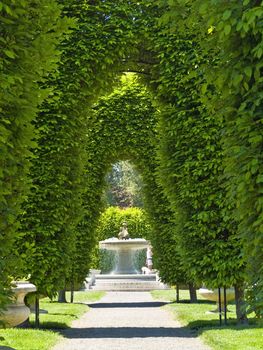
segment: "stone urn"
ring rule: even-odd
[[[5,321],[6,327],[13,327],[19,325],[25,321],[29,317],[30,313],[30,308],[25,305],[24,300],[26,294],[36,291],[36,286],[28,282],[23,281],[19,282],[15,281],[14,284],[16,286],[11,289],[14,294],[13,299],[13,303],[8,305],[6,310],[4,310],[0,317],[1,321]]]
[[[205,298],[205,299],[216,302],[217,308],[214,310],[208,312],[219,312],[219,306],[218,293],[218,289],[212,289],[212,290],[204,288],[200,288],[199,290],[199,294]],[[234,288],[227,288],[226,291],[226,303],[227,303],[235,299],[235,292]],[[221,296],[221,309],[223,312],[224,302],[224,292],[223,288],[220,288]]]

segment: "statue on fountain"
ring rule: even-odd
[[[129,235],[127,227],[127,223],[125,222],[124,221],[121,227],[118,235],[118,239],[121,240],[127,240],[129,239]]]

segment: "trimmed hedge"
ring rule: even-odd
[[[0,309],[6,301],[6,293],[10,285],[10,279],[16,278],[21,271],[21,266],[23,259],[17,252],[14,242],[18,234],[19,223],[18,216],[25,210],[22,204],[29,192],[30,182],[28,175],[30,168],[30,161],[32,157],[32,150],[36,145],[36,131],[33,123],[38,110],[38,106],[51,90],[42,87],[48,73],[54,71],[61,52],[57,47],[68,27],[71,22],[66,18],[60,18],[61,10],[56,0],[36,0],[32,1],[16,0],[12,1],[2,0],[0,4],[0,26],[1,36],[0,45],[1,49],[0,64],[0,194],[0,257]]]

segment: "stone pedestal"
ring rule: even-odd
[[[16,286],[11,289],[14,293],[14,302],[8,306],[7,310],[3,311],[3,314],[0,315],[0,319],[6,323],[6,327],[13,327],[18,325],[22,323],[29,317],[30,313],[30,309],[25,305],[24,300],[25,297],[28,293],[36,291],[36,286],[28,282],[13,282]]]

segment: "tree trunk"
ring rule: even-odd
[[[179,290],[180,292],[179,285],[180,284],[176,284],[176,302],[179,303],[180,299]]]
[[[70,302],[73,303],[74,301],[74,281],[72,278],[71,283],[71,287]]]
[[[190,282],[189,286],[190,302],[192,303],[196,303],[197,301],[197,295],[195,287],[192,282],[191,284]]]
[[[236,285],[235,288],[235,293],[236,311],[237,323],[240,324],[248,324],[248,321],[246,313],[244,298],[244,287],[241,285]]]
[[[58,302],[61,303],[65,303],[67,302],[66,297],[66,290],[64,289],[65,290],[60,290],[58,294]]]

